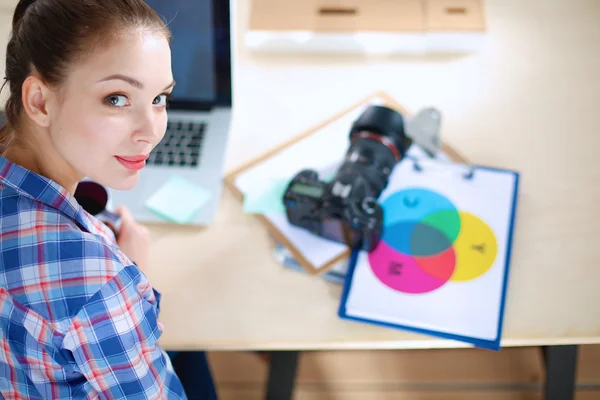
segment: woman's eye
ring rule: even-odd
[[[123,107],[127,105],[127,97],[123,95],[111,95],[105,100],[112,106],[119,107]]]
[[[154,98],[153,103],[155,105],[166,106],[167,102],[167,97],[169,97],[165,94],[162,94]]]

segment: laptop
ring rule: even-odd
[[[225,154],[229,133],[232,108],[230,1],[214,0],[146,0],[147,4],[166,20],[172,33],[171,49],[173,74],[176,84],[167,110],[168,120],[165,136],[151,153],[135,187],[127,191],[110,190],[112,206],[127,205],[136,221],[163,223],[170,222],[146,208],[145,203],[171,176],[176,175],[210,192],[210,198],[187,224],[204,225],[211,223],[215,218],[221,193]]]

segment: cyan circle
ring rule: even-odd
[[[445,197],[435,192],[421,188],[411,188],[399,191],[386,198],[382,203],[384,218],[383,224],[386,229],[400,222],[412,221],[415,223],[432,214],[445,211],[452,211],[458,213],[452,202]]]
[[[414,221],[401,221],[390,226],[385,227],[381,240],[394,250],[407,255],[411,255],[411,237],[417,223]]]

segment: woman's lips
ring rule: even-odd
[[[118,161],[127,168],[131,170],[140,170],[145,166],[145,162],[149,155],[138,155],[136,156],[114,156]]]

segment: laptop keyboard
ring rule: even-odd
[[[180,166],[194,167],[198,165],[200,160],[200,154],[206,125],[205,123],[174,121],[168,121],[165,135],[160,143],[155,147],[147,161],[147,165],[166,166]]]

